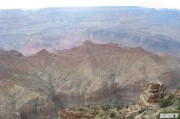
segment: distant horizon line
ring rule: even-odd
[[[26,8],[28,9],[22,8],[7,8],[3,9],[5,8],[0,8],[0,10],[22,10],[24,11],[28,10],[26,11],[31,10],[36,10],[47,9],[62,8],[99,8],[97,7],[102,8],[108,8],[109,7],[114,8],[118,8],[122,7],[123,9],[123,7],[136,8],[141,8],[150,9],[161,10],[165,9],[170,10],[178,10],[179,12],[180,9],[176,8],[162,8],[164,7],[160,8],[151,7],[139,6],[56,6],[58,7],[55,6],[53,7],[47,7],[33,8]]]

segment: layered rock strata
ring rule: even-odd
[[[142,104],[147,106],[153,104],[157,103],[163,100],[161,99],[164,99],[165,93],[165,86],[162,84],[158,82],[154,81],[155,82],[147,83],[145,87],[146,88],[144,92],[140,97],[139,103],[140,102]]]

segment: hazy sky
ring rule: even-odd
[[[47,7],[55,7],[78,6],[78,7],[81,6],[138,6],[156,8],[173,8],[180,9],[180,0],[0,0],[0,9],[12,9],[16,8],[27,9],[33,9]]]

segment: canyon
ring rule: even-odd
[[[167,54],[180,57],[180,15],[180,11],[176,9],[162,9],[146,8],[134,6],[126,6],[122,7],[88,7],[80,8],[82,7],[48,8],[29,10],[14,9],[10,10],[0,10],[0,48],[7,50],[16,50],[22,53],[27,56],[34,54],[42,49],[46,49],[51,52],[56,52],[60,50],[72,48],[81,44],[86,40],[90,40],[97,43],[119,43],[129,47],[135,47],[140,46],[147,50],[155,53],[160,54],[166,55]]]
[[[138,106],[133,104],[139,101],[143,104],[150,104],[147,102],[158,102],[162,100],[164,96],[164,90],[171,91],[180,88],[180,10],[174,9],[158,9],[133,6],[102,7],[74,7],[46,8],[29,10],[15,9],[8,9],[0,10],[0,119],[56,119],[60,116],[68,119],[69,114],[74,118],[74,114],[70,110],[77,110],[81,113],[75,113],[75,116],[80,117],[95,118],[98,109],[100,112],[97,118],[105,119],[109,118],[112,112],[118,117],[123,116],[118,113],[123,112],[127,116],[124,112],[133,111],[130,109],[143,109]],[[153,113],[159,109],[149,107],[142,115],[135,115],[140,117],[149,118],[149,115],[157,115]],[[165,86],[157,85],[153,88],[153,84],[145,84],[149,82],[161,82]],[[103,110],[105,105],[109,105],[113,108],[106,112]],[[120,107],[125,110],[118,111],[113,107]],[[179,89],[175,97],[179,99]],[[171,101],[178,102],[177,99]],[[124,108],[129,104],[129,108]],[[85,113],[81,112],[83,108]],[[177,103],[172,108],[176,107]]]
[[[166,90],[172,90],[178,88],[180,85],[180,60],[167,55],[158,55],[152,52],[146,50],[141,47],[128,47],[121,44],[115,43],[98,44],[86,39],[86,41],[78,46],[73,48],[59,51],[55,53],[52,53],[45,49],[42,50],[35,54],[29,56],[25,56],[21,53],[15,50],[6,51],[1,49],[0,52],[0,107],[0,118],[5,119],[11,118],[16,119],[57,119],[58,110],[59,111],[67,107],[71,107],[79,105],[89,105],[87,104],[97,105],[108,104],[112,106],[124,106],[137,101],[140,95],[144,90],[144,86],[146,83],[154,80],[163,82],[166,86]]]

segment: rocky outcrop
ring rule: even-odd
[[[58,113],[59,117],[59,119],[70,119],[68,118],[75,119],[94,119],[97,114],[99,110],[99,108],[94,106],[90,106],[92,107],[78,107],[70,109],[65,109],[62,111]]]
[[[142,95],[141,94],[139,102],[143,105],[148,106],[154,103],[154,104],[158,103],[164,99],[165,93],[165,89],[164,85],[158,82],[154,81],[155,82],[147,83],[145,89],[146,87],[146,89]]]
[[[170,98],[169,99],[170,102],[171,100],[172,104],[166,107],[160,108],[157,102],[161,102],[163,97],[162,98],[161,96],[162,92],[164,95],[164,85],[158,82],[150,82],[146,84],[146,88],[144,92],[148,91],[149,93],[156,94],[161,97],[154,97],[153,98],[149,97],[148,99],[145,99],[143,100],[147,102],[136,102],[135,104],[127,105],[123,108],[124,107],[115,107],[111,108],[110,106],[106,105],[96,106],[88,105],[80,107],[76,107],[66,108],[58,113],[58,119],[112,119],[110,118],[115,119],[144,119],[142,118],[151,119],[158,118],[160,113],[163,112],[164,112],[164,110],[169,113],[173,113],[180,114],[179,111],[179,106],[180,102],[178,97],[178,91],[180,90],[174,90],[176,91],[168,94],[174,96]],[[143,97],[144,96],[148,93],[142,93]],[[152,101],[147,100],[150,98],[151,100]],[[154,89],[159,89],[155,91]],[[150,105],[150,104],[154,104],[155,105]],[[168,97],[170,96],[165,95]],[[148,105],[145,104],[149,103],[148,104]],[[179,118],[180,116],[180,115],[178,116]]]

